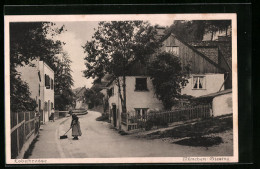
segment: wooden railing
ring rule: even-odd
[[[32,134],[38,134],[39,129],[40,125],[40,121],[39,116],[35,116],[35,112],[21,112],[19,113],[11,113],[11,158],[16,158],[21,150],[26,141],[29,139]]]
[[[140,128],[145,128],[148,124],[148,122],[150,126],[151,124],[157,126],[175,122],[195,119],[202,118],[207,118],[211,116],[211,105],[202,105],[200,106],[185,108],[177,110],[166,111],[158,112],[150,112],[143,115],[129,115],[129,113],[125,114],[122,114],[121,119],[122,119],[122,123],[126,123],[128,130],[130,130]]]

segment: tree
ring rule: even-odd
[[[187,80],[187,71],[189,71],[188,66],[183,70],[181,66],[180,59],[176,56],[175,56],[170,53],[162,52],[164,53],[159,53],[156,57],[150,64],[148,68],[149,72],[149,74],[151,77],[153,85],[155,89],[155,93],[158,99],[162,101],[164,106],[166,110],[171,109],[171,108],[176,102],[176,98],[180,97],[181,91],[181,89],[185,86],[188,81]]]
[[[87,89],[86,90],[84,94],[85,98],[85,100],[86,102],[91,104],[94,108],[94,106],[102,105],[103,103],[103,98],[104,96],[97,88],[93,87],[95,88]]]
[[[229,26],[231,26],[231,21],[229,20],[176,20],[166,31],[166,33],[173,33],[183,40],[187,42],[194,41],[202,41],[205,33],[211,33],[211,40],[213,40],[213,36],[215,35],[217,31],[221,31],[225,30],[226,32],[226,37],[227,35],[227,31]]]
[[[16,66],[22,66],[26,65],[35,66],[30,62],[38,57],[53,66],[53,61],[55,58],[54,56],[60,52],[62,43],[60,41],[56,41],[47,37],[47,35],[54,36],[61,33],[63,31],[63,27],[59,28],[54,28],[54,23],[44,22],[16,22],[14,23],[10,23],[10,87],[11,111],[16,112],[28,110],[33,110],[36,106],[35,101],[30,96],[29,88],[27,84],[21,80],[20,75],[16,70]]]
[[[55,80],[54,85],[54,91],[56,96],[55,99],[55,109],[61,110],[65,110],[66,107],[71,106],[74,104],[74,94],[72,90],[72,85],[73,87],[74,83],[71,73],[72,71],[70,65],[71,67],[71,61],[67,53],[66,52],[62,52],[60,56],[60,59],[57,59],[55,62],[55,72],[54,76]]]
[[[126,107],[126,79],[127,71],[135,61],[139,61],[144,64],[149,58],[160,46],[160,44],[156,38],[156,32],[155,28],[151,26],[148,22],[138,21],[113,21],[111,22],[100,22],[98,27],[92,38],[93,40],[86,43],[83,47],[87,56],[85,57],[86,63],[86,68],[87,68],[84,72],[85,77],[88,78],[102,77],[107,73],[114,77],[119,90],[118,92],[121,102],[122,108],[122,112],[125,113],[127,112]]]
[[[187,42],[194,41],[199,41],[203,40],[203,36],[205,32],[205,21],[201,20],[187,20],[189,21],[183,20],[176,20],[166,31],[166,33],[173,33],[177,36],[183,40]]]
[[[215,35],[217,31],[221,31],[225,30],[226,34],[227,37],[227,35],[228,27],[231,26],[231,20],[209,20],[204,22],[206,23],[205,26],[205,32],[210,33],[211,33],[211,42],[213,39],[214,33]]]

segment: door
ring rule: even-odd
[[[112,110],[113,108],[112,112],[113,110],[113,122],[115,128],[117,123],[116,109],[116,105],[113,105]]]

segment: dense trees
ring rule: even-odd
[[[186,65],[184,71],[181,66],[180,59],[170,53],[162,52],[164,53],[159,53],[154,60],[150,63],[149,68],[149,73],[151,77],[153,85],[155,89],[155,93],[158,99],[162,101],[165,108],[166,110],[171,109],[172,106],[176,103],[176,99],[178,99],[179,98],[181,93],[181,89],[185,86],[188,81],[187,79],[187,75],[189,71],[189,67],[187,66]]]
[[[199,41],[203,40],[203,36],[207,33],[210,33],[211,35],[211,40],[213,40],[213,38],[214,34],[218,31],[226,31],[226,35],[227,35],[227,31],[229,26],[231,26],[231,21],[229,20],[176,20],[166,31],[166,33],[172,32],[173,33],[183,40],[187,42],[194,41]]]
[[[90,104],[90,107],[88,108],[93,108],[94,106],[98,106],[103,104],[103,99],[104,95],[100,92],[100,88],[94,86],[90,89],[86,89],[85,93],[84,94],[85,102]]]
[[[88,56],[85,57],[86,63],[86,68],[87,68],[84,72],[86,78],[94,77],[101,77],[108,73],[114,77],[119,88],[119,93],[123,112],[126,113],[126,87],[125,78],[127,71],[131,66],[133,62],[138,61],[144,63],[160,46],[159,42],[156,39],[156,30],[148,22],[138,21],[114,21],[110,22],[100,22],[98,27],[96,31],[93,36],[93,40],[86,43],[83,47]]]

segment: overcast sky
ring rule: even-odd
[[[74,84],[73,89],[86,86],[89,89],[92,85],[93,79],[87,79],[83,76],[83,72],[86,68],[84,62],[84,58],[86,55],[82,47],[87,41],[90,41],[94,33],[94,28],[97,28],[98,24],[98,22],[94,21],[77,21],[73,22],[56,22],[57,26],[65,25],[65,27],[67,31],[56,37],[60,40],[66,43],[66,45],[64,45],[64,50],[68,52],[69,55],[72,62],[71,67],[72,71],[72,76],[74,80]],[[166,21],[154,20],[155,21],[150,21],[151,24],[158,24],[161,26],[170,26],[173,22],[173,20],[169,21],[170,20]]]

